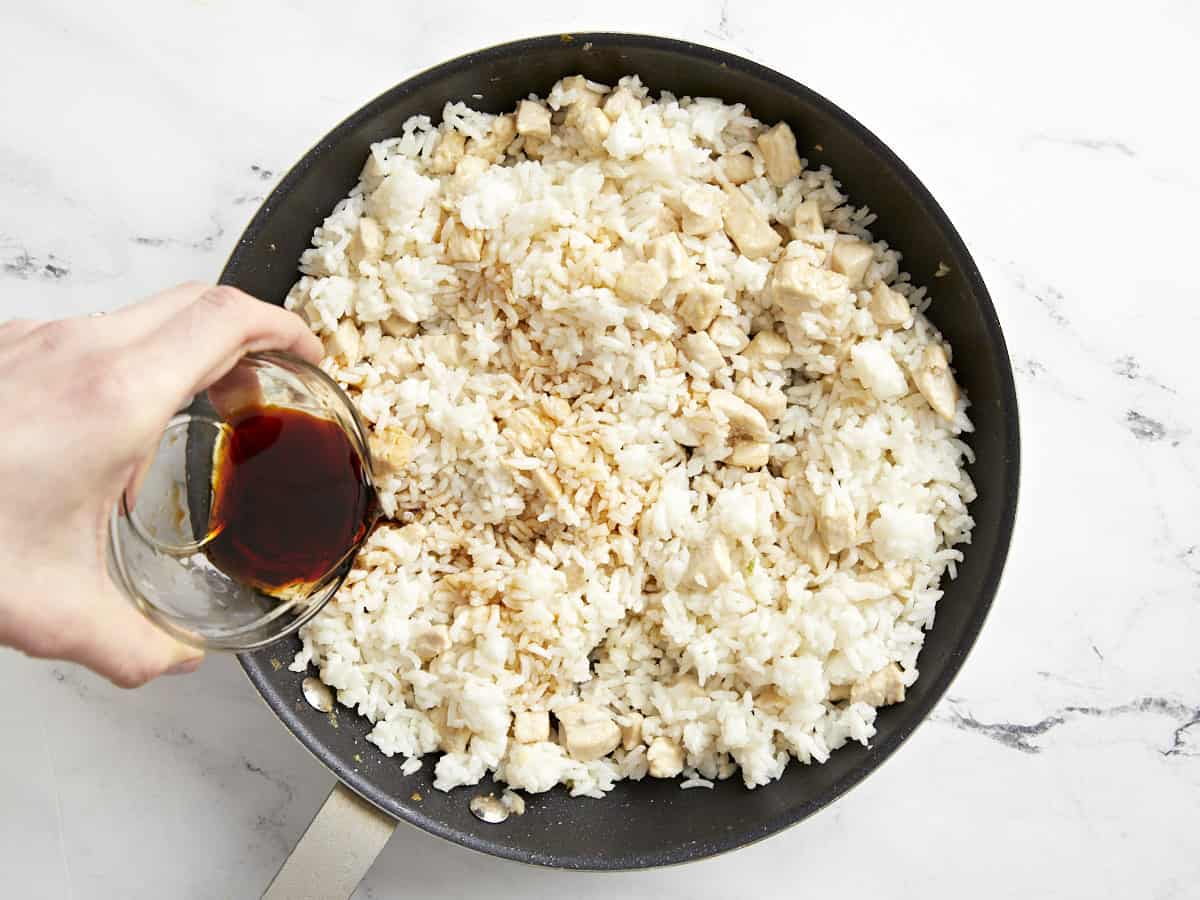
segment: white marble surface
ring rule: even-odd
[[[540,871],[481,857],[402,826],[360,889],[359,898],[444,897],[713,898],[866,891],[872,896],[1197,897],[1200,888],[1200,382],[1195,373],[1200,304],[1191,227],[1200,199],[1194,90],[1200,79],[1200,8],[1186,0],[1147,0],[1113,15],[1085,3],[848,3],[614,2],[591,24],[546,0],[518,4],[195,0],[94,3],[48,2],[0,4],[0,314],[53,317],[111,307],[186,278],[212,279],[264,191],[330,125],[409,73],[471,48],[523,35],[598,26],[665,33],[730,47],[796,77],[841,104],[889,142],[940,199],[972,248],[994,295],[1018,371],[1025,454],[1019,525],[1002,591],[976,651],[937,714],[887,766],[833,807],[787,833],[737,854],[671,871],[602,876]],[[0,652],[8,700],[0,705],[0,895],[27,898],[255,897],[315,811],[333,780],[268,713],[231,658],[211,659],[197,675],[123,694],[84,672]]]

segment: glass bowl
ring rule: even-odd
[[[356,456],[363,489],[374,507],[374,474],[366,431],[351,401],[325,373],[305,361],[285,353],[247,354],[231,372],[198,396],[166,425],[153,459],[131,502],[128,491],[113,511],[109,525],[108,564],[115,582],[150,620],[180,640],[206,649],[251,650],[289,635],[313,617],[340,587],[373,522],[365,521],[360,533],[330,567],[285,590],[272,593],[226,574],[210,557],[209,546],[223,528],[214,518],[214,471],[222,446],[233,434],[233,423],[250,408],[275,407],[300,411],[338,425]]]

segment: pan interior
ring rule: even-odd
[[[900,251],[915,283],[930,285],[934,300],[929,316],[956,349],[957,378],[972,400],[974,464],[968,468],[980,496],[970,507],[977,524],[956,581],[944,581],[945,594],[919,660],[921,675],[903,704],[880,710],[873,746],[846,745],[823,765],[790,765],[780,782],[748,792],[736,777],[708,789],[681,791],[675,782],[622,782],[603,800],[570,798],[562,788],[527,798],[527,813],[495,826],[480,821],[468,809],[469,798],[493,789],[490,782],[446,794],[432,789],[432,759],[411,777],[364,739],[370,725],[347,709],[334,720],[311,709],[301,698],[302,675],[285,668],[300,645],[295,638],[240,658],[247,673],[273,710],[306,746],[351,788],[391,814],[440,836],[493,855],[547,866],[596,869],[640,868],[694,860],[747,844],[805,818],[860,781],[896,749],[941,698],[977,636],[995,592],[1008,548],[1016,505],[1019,445],[1013,376],[995,312],[977,268],[949,220],[913,174],[877,138],[830,102],[772,70],[710,48],[659,38],[612,34],[537,37],[473,53],[420,74],[369,103],[319,141],[284,178],[245,230],[220,279],[272,303],[281,303],[297,276],[297,262],[316,227],[355,183],[371,143],[398,134],[405,119],[420,112],[436,117],[446,101],[461,101],[488,112],[505,112],[531,93],[544,94],[557,79],[575,73],[612,85],[623,75],[637,73],[651,89],[744,103],[762,121],[788,121],[810,165],[829,164],[851,197],[879,214],[873,233]]]

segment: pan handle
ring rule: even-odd
[[[263,900],[348,900],[396,828],[397,821],[361,798],[339,781],[334,786],[328,797],[263,895]]]

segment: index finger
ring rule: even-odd
[[[128,359],[139,370],[139,383],[153,387],[155,402],[173,411],[194,394],[207,388],[232,369],[240,358],[250,352],[268,350],[287,351],[314,363],[320,360],[323,350],[322,344],[300,317],[282,308],[255,299],[237,289],[226,286],[214,286],[129,348]]]

